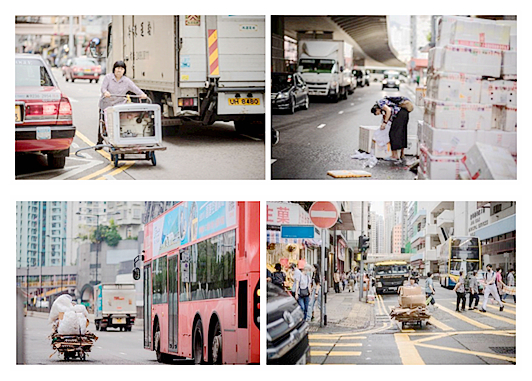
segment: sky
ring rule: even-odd
[[[375,211],[374,212],[379,215],[384,215],[384,201],[371,201],[371,211]]]

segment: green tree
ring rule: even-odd
[[[114,222],[114,220],[110,220],[109,225],[99,225],[97,229],[91,234],[90,238],[91,242],[96,243],[106,242],[108,246],[112,247],[116,247],[122,238],[118,232],[118,226]]]

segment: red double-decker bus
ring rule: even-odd
[[[226,364],[260,363],[259,325],[260,267],[260,202],[194,202],[188,201],[179,203],[145,225],[143,281],[144,285],[144,348],[155,351],[158,362],[165,362],[174,358],[193,358],[195,363]]]

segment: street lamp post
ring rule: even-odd
[[[98,284],[98,262],[99,248],[100,242],[98,239],[96,249],[96,266],[95,273],[96,271],[95,280],[95,285]],[[99,229],[99,218],[100,214],[82,214],[81,212],[77,212],[76,215],[83,216],[89,216],[96,217],[97,219],[97,225],[96,230],[98,233]],[[89,270],[90,268],[90,263],[89,265]],[[114,213],[117,214],[119,213]]]

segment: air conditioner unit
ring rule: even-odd
[[[105,109],[105,120],[108,138],[109,142],[116,147],[136,145],[153,145],[160,144],[162,140],[161,119],[160,106],[155,104],[140,104],[135,103],[131,104],[122,104],[109,107]]]

